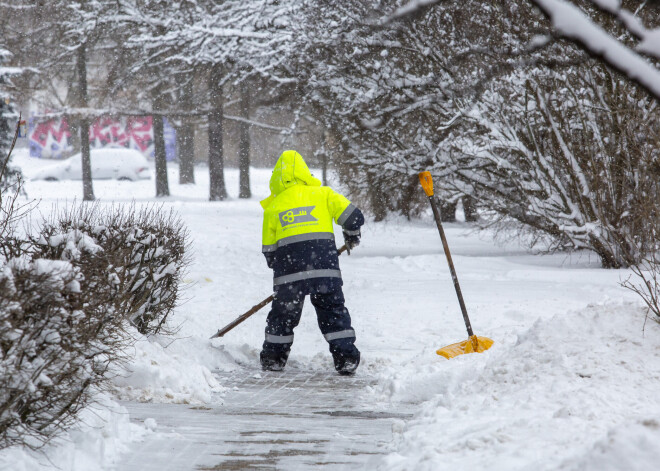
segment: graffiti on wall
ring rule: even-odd
[[[29,120],[29,137],[30,155],[34,157],[49,158],[59,159],[71,153],[70,140],[71,135],[66,119],[54,119],[38,122],[33,118]]]
[[[146,156],[153,157],[155,149],[153,133],[153,119],[149,116],[116,118],[102,117],[94,121],[90,126],[89,139],[91,148],[116,147],[124,147],[138,150]],[[29,127],[29,133],[30,155],[34,157],[56,159],[67,157],[73,152],[70,129],[66,118],[50,119],[42,122],[32,117]],[[174,129],[165,118],[164,123],[164,129],[167,160],[176,160],[176,135]]]

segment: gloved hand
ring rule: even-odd
[[[347,248],[347,251],[350,255],[350,251],[354,248],[358,246],[360,242],[360,232],[356,230],[357,234],[348,234],[348,233],[344,231],[343,233],[345,244]]]

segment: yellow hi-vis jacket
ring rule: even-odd
[[[341,286],[341,274],[339,268],[333,228],[333,221],[342,226],[351,218],[353,227],[346,228],[350,234],[359,234],[359,227],[364,221],[361,213],[348,199],[325,186],[321,186],[321,182],[313,176],[301,155],[295,151],[291,150],[283,152],[276,164],[270,180],[271,196],[261,202],[264,212],[262,239],[262,250],[270,266],[274,271],[274,287],[294,282],[332,283],[338,280]],[[331,282],[327,278],[335,278]],[[355,217],[359,212],[359,218]]]

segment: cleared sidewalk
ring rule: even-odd
[[[387,452],[385,448],[392,440],[392,425],[396,420],[410,417],[411,411],[375,409],[362,398],[364,389],[375,382],[372,378],[360,376],[342,377],[333,372],[323,373],[290,369],[277,373],[241,368],[229,373],[216,373],[222,384],[232,387],[221,400],[225,404],[197,406],[124,402],[132,420],[141,422],[148,418],[154,418],[158,425],[155,433],[147,436],[144,441],[135,444],[116,466],[116,470],[191,470],[195,469],[218,470],[272,469],[365,469],[372,458]]]

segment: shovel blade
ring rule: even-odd
[[[475,335],[468,338],[467,340],[449,345],[441,348],[436,351],[437,354],[446,358],[450,359],[460,355],[475,352],[480,353],[490,348],[494,342],[493,340],[485,337],[478,337]]]

